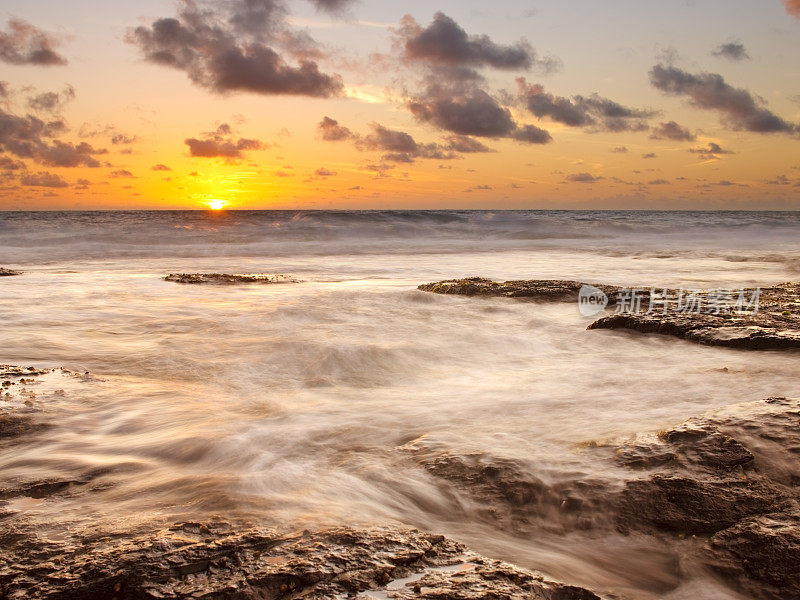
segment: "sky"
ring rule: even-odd
[[[128,3],[93,0],[4,0],[0,13],[0,210],[169,209],[445,209],[729,209],[800,210],[800,0],[496,0],[490,4],[473,0],[382,2],[375,0],[143,0]]]

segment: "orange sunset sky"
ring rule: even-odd
[[[800,0],[689,0],[678,2],[617,0],[380,2],[372,0],[231,0],[220,2],[143,0],[139,2],[5,0],[0,19],[0,210],[205,208],[212,203],[238,209],[299,208],[465,208],[800,209]]]

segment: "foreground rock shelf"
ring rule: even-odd
[[[665,312],[661,306],[651,312],[622,311],[602,317],[590,325],[589,329],[620,329],[673,336],[700,344],[755,350],[800,348],[800,283],[787,283],[760,289],[759,310],[755,315],[742,312],[682,312],[668,307]],[[497,282],[482,278],[468,278],[424,284],[418,287],[423,291],[446,295],[520,298],[548,302],[578,302],[580,289],[586,284],[574,281],[540,280]],[[626,290],[620,286],[592,285],[608,297],[608,307],[613,308],[620,303],[618,295]],[[638,292],[639,300],[646,309],[650,302],[650,290],[643,289]],[[713,292],[703,291],[697,294],[700,301],[711,302]],[[677,303],[678,290],[666,290],[665,298]],[[750,295],[755,290],[746,290]]]
[[[198,273],[190,274],[185,273],[181,274],[171,274],[164,277],[164,280],[183,284],[213,284],[220,285],[243,284],[253,283],[258,284],[285,284],[298,283],[300,281],[291,276],[280,274],[240,274]]]
[[[144,599],[165,598],[199,598],[218,599],[369,598],[358,594],[366,591],[381,592],[392,598],[491,598],[515,600],[601,600],[594,592],[548,580],[543,576],[466,551],[462,546],[443,537],[410,529],[390,528],[360,529],[338,528],[317,532],[288,533],[262,528],[241,529],[218,523],[184,523],[148,536],[121,541],[106,539],[87,541],[85,547],[51,545],[32,547],[28,556],[13,558],[14,562],[0,570],[0,595],[5,598],[79,599],[92,598]]]
[[[6,268],[4,268],[0,267],[0,277],[17,276],[22,274],[22,272]]]
[[[422,437],[392,448],[397,459],[415,467],[482,511],[463,515],[533,546],[545,537],[552,541],[568,536],[597,542],[612,539],[652,540],[651,548],[668,549],[676,564],[673,586],[681,584],[685,573],[702,573],[756,600],[800,600],[800,399],[772,398],[718,409],[655,434],[645,434],[622,440],[591,440],[576,448],[596,469],[545,475],[537,459],[523,460],[486,453],[464,453]],[[43,598],[48,600],[94,598],[324,599],[399,600],[418,598],[433,600],[589,600],[635,598],[612,589],[589,589],[564,575],[557,579],[486,557],[444,536],[397,526],[361,528],[344,527],[299,531],[219,518],[167,526],[143,524],[112,532],[91,528],[53,537],[41,532],[42,524],[20,513],[16,503],[38,498],[53,504],[67,498],[88,503],[114,481],[112,472],[102,469],[45,480],[0,480],[0,595],[1,599]],[[50,384],[98,381],[89,373],[0,365],[0,420],[16,424],[0,429],[0,449],[33,442],[55,431],[58,414],[43,407],[51,397],[33,392]]]

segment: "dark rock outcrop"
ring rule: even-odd
[[[15,270],[0,267],[0,277],[4,277],[21,275],[23,273],[22,272]]]
[[[450,280],[419,285],[418,290],[439,294],[452,295],[525,298],[551,302],[577,302],[580,289],[586,284],[575,281],[547,280],[527,280],[500,282],[478,277]],[[611,301],[615,293],[622,288],[614,286],[604,286],[600,285],[596,287],[608,295]]]
[[[765,314],[743,316],[735,315],[689,314],[650,314],[624,313],[606,316],[591,324],[588,329],[624,329],[647,333],[653,333],[673,336],[706,345],[755,350],[782,349],[800,349],[800,315],[794,314],[783,315]]]
[[[621,296],[632,291],[618,286],[592,285],[606,295],[609,307],[617,307],[617,312],[600,318],[589,326],[589,330],[608,329],[626,329],[648,334],[653,333],[672,336],[701,344],[755,350],[800,348],[800,283],[787,283],[759,289],[757,312],[749,304],[746,310],[728,310],[720,304],[722,295],[709,290],[696,292],[692,295],[698,307],[696,311],[680,305],[687,300],[678,290],[657,290],[651,310],[651,290],[647,288],[636,289],[635,307]],[[534,280],[498,282],[482,278],[467,278],[419,285],[419,290],[447,295],[523,298],[553,302],[577,302],[580,290],[585,284],[574,281]],[[756,290],[742,290],[751,302]]]
[[[766,514],[743,520],[713,536],[708,543],[708,564],[722,576],[739,582],[744,591],[756,598],[770,598],[793,599],[800,598],[800,512],[795,510]]]
[[[270,284],[278,284],[299,283],[299,281],[291,276],[280,274],[241,274],[197,273],[193,274],[183,273],[181,274],[171,274],[164,277],[165,281],[187,284],[210,284],[225,285],[247,283]]]
[[[699,417],[656,435],[642,435],[623,443],[587,444],[584,448],[598,459],[613,462],[625,469],[621,485],[617,473],[605,480],[600,477],[583,477],[546,484],[536,474],[536,465],[487,454],[460,455],[416,441],[401,447],[432,475],[447,481],[472,496],[498,526],[519,535],[543,531],[552,533],[591,529],[598,535],[614,529],[624,534],[652,535],[674,544],[689,544],[689,560],[716,573],[754,598],[779,600],[800,599],[800,399],[773,398],[766,401],[734,406]]]
[[[468,493],[483,509],[484,518],[498,526],[514,533],[528,533],[539,531],[561,534],[571,531],[592,529],[611,524],[609,517],[612,484],[594,477],[570,478],[556,482],[547,482],[535,475],[536,467],[533,463],[484,453],[458,454],[428,446],[419,439],[400,447],[402,451],[407,453],[431,475],[452,483],[457,490]]]

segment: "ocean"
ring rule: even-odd
[[[660,430],[717,407],[779,395],[797,396],[800,355],[790,352],[750,352],[702,346],[672,338],[611,331],[589,331],[577,305],[441,296],[417,291],[419,283],[478,275],[495,279],[568,279],[625,286],[741,289],[800,279],[800,212],[450,211],[280,211],[132,212],[0,212],[0,266],[24,271],[22,276],[0,278],[0,363],[41,367],[64,367],[82,376],[49,375],[35,394],[56,427],[0,453],[0,483],[22,477],[41,479],[101,471],[104,483],[86,497],[18,501],[14,509],[41,523],[43,535],[58,539],[76,530],[102,530],[219,517],[295,526],[403,524],[448,535],[485,554],[588,585],[635,591],[656,598],[738,598],[702,576],[676,575],[673,553],[651,538],[597,534],[561,527],[557,513],[533,535],[498,525],[478,503],[423,470],[404,449],[414,445],[464,455],[492,455],[526,463],[547,486],[578,479],[617,480],[616,468],[585,451],[587,445]],[[169,273],[288,273],[301,284],[221,286],[183,285],[162,280]]]

